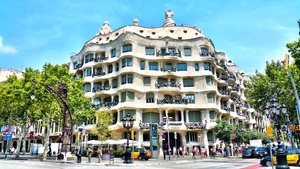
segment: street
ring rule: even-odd
[[[43,162],[38,160],[0,160],[0,168],[3,169],[42,169],[40,168],[46,169],[50,168],[61,169],[67,169],[71,168],[73,169],[80,168],[80,169],[84,168],[91,169],[95,168],[95,169],[100,167],[110,169],[126,168],[145,169],[180,169],[184,168],[193,169],[212,169],[216,168],[221,169],[219,168],[226,169],[239,169],[253,165],[259,163],[259,159],[247,159],[237,158],[227,159],[229,158],[209,159],[211,158],[193,160],[189,158],[183,158],[167,160],[159,159],[151,159],[148,161],[136,161],[132,164],[124,164],[122,160],[116,157],[115,163],[110,165],[108,161],[103,161],[100,163],[96,163],[95,160],[91,163],[87,163],[85,158],[82,163],[68,162],[51,161],[47,161]]]

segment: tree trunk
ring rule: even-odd
[[[17,143],[16,152],[15,157],[18,158],[19,158],[21,145],[22,141],[23,133],[24,132],[20,132],[19,137]],[[22,126],[22,131],[24,130],[25,126]]]
[[[50,120],[48,117],[46,121],[47,123],[47,132],[44,138],[44,149],[42,161],[46,161],[47,159],[47,157],[48,153],[47,155],[48,151],[49,140],[50,132]]]

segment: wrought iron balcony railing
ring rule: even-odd
[[[110,90],[111,86],[96,86],[98,87],[93,87],[93,92],[99,92],[105,90]]]
[[[177,52],[176,50],[167,52],[167,51],[162,50],[158,50],[156,53],[156,56],[176,56],[181,57],[181,52],[178,48]]]
[[[188,99],[182,98],[184,99],[165,99],[167,98],[159,100],[158,98],[157,103],[158,104],[188,104],[189,103]]]
[[[174,67],[170,68],[163,67],[162,66],[161,71],[166,72],[166,71],[169,72],[176,72],[176,68],[175,67],[173,68]]]
[[[97,76],[103,76],[107,73],[103,72],[95,72],[97,73],[93,73],[92,77]]]
[[[102,56],[101,57],[97,57],[93,60],[96,62],[102,62],[109,59],[107,58],[109,57]]]
[[[92,107],[97,107],[95,108],[99,109],[103,107],[105,107],[109,109],[112,107],[117,105],[118,103],[118,101],[114,101],[112,102],[106,102],[98,104],[93,104]]]
[[[176,87],[180,88],[181,86],[182,85],[178,82],[173,82],[167,81],[169,82],[155,83],[155,85],[157,88],[170,87]]]
[[[206,124],[205,123],[197,122],[187,122],[189,123],[185,123],[186,127],[189,129],[205,129],[206,128]]]

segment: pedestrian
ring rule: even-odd
[[[102,148],[99,147],[97,150],[98,163],[102,162],[101,161],[102,155]]]
[[[88,163],[91,163],[91,158],[93,151],[90,147],[89,147],[87,151],[88,161]]]
[[[166,158],[168,147],[167,143],[163,145],[163,155],[165,161]]]
[[[196,159],[195,154],[196,156],[197,148],[194,146],[192,150],[192,159]]]
[[[79,145],[77,151],[76,155],[77,159],[77,163],[81,163],[81,159],[82,151],[80,146]]]
[[[173,148],[173,158],[175,158],[176,157],[177,159],[177,151],[175,145]]]

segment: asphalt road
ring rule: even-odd
[[[104,168],[111,169],[128,168],[133,169],[131,168],[140,169],[218,169],[239,169],[253,165],[259,163],[259,159],[250,159],[234,158],[230,159],[226,158],[212,159],[205,159],[199,160],[201,159],[194,160],[184,157],[186,158],[173,159],[169,160],[157,159],[151,159],[147,161],[136,161],[132,164],[124,164],[122,160],[116,157],[114,164],[109,164],[109,161],[103,161],[100,163],[96,163],[96,159],[92,159],[92,163],[87,163],[85,158],[82,163],[68,162],[61,162],[53,160],[51,161],[27,160],[0,160],[0,168],[3,169],[54,169],[52,168],[59,169],[95,169]]]

